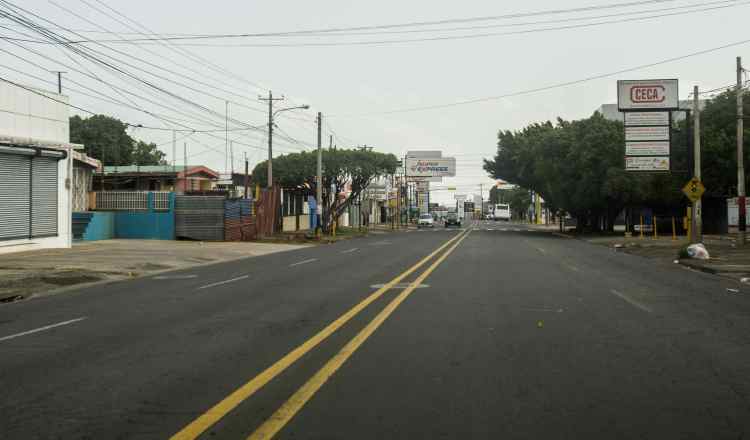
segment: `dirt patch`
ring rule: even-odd
[[[164,270],[172,268],[172,266],[162,264],[150,263],[143,263],[130,266],[129,265],[128,269],[132,270],[153,271]]]
[[[67,286],[84,283],[87,283],[101,280],[102,277],[86,274],[67,272],[69,273],[61,273],[50,276],[45,276],[39,277],[39,281],[56,286]]]

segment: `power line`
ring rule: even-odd
[[[426,21],[421,21],[402,23],[365,26],[341,27],[275,32],[253,33],[223,34],[173,37],[169,38],[163,37],[158,39],[162,41],[229,38],[268,37],[287,35],[301,35],[325,33],[332,33],[352,31],[376,30],[425,26],[433,26],[446,24],[504,20],[515,18],[583,12],[598,10],[623,8],[651,4],[670,2],[674,0],[641,0],[636,1],[604,5],[598,5],[564,9],[549,10],[521,13],[513,13],[501,15],[496,15]],[[151,41],[155,38],[145,38],[143,39],[133,39],[129,41]]]
[[[714,52],[728,48],[742,45],[750,43],[750,39],[747,39],[730,43],[719,46],[653,62],[606,73],[594,75],[578,79],[553,84],[504,94],[470,99],[435,105],[412,107],[372,113],[352,115],[331,115],[327,118],[356,117],[362,117],[403,113],[432,110],[473,104],[498,100],[550,90],[588,82],[648,68]]]
[[[245,47],[322,47],[345,46],[374,46],[409,43],[430,42],[454,40],[462,40],[525,34],[554,31],[576,29],[654,19],[672,16],[676,16],[740,6],[748,4],[747,2],[737,3],[733,3],[725,5],[691,9],[677,12],[627,18],[569,25],[535,28],[515,31],[501,32],[476,33],[460,35],[450,35],[416,38],[380,40],[366,40],[331,42],[264,43],[229,44],[191,43],[185,43],[175,44],[175,46],[214,47],[234,48]],[[161,40],[186,40],[190,41],[194,40],[240,38],[244,38],[265,35],[259,34],[232,34],[195,37],[165,37]],[[73,44],[92,42],[131,43],[147,44],[154,39],[142,39],[110,40],[84,40],[72,41]],[[614,16],[632,15],[632,13],[610,15]]]

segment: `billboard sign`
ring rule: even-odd
[[[454,199],[459,202],[462,202],[466,200],[467,196],[465,195],[454,195]]]
[[[630,110],[669,109],[677,110],[679,106],[678,83],[678,79],[653,79],[651,80],[622,80],[618,81],[618,108],[622,111]]]
[[[455,176],[456,168],[456,163],[455,158],[416,159],[406,158],[407,177],[442,177],[444,176],[451,177]]]
[[[653,157],[625,156],[625,166],[627,171],[670,171],[670,159],[668,156],[658,157]]]
[[[625,138],[626,142],[633,141],[668,141],[670,136],[670,127],[667,125],[663,126],[625,126]]]
[[[633,111],[624,113],[624,126],[665,126],[669,125],[669,112],[656,111],[642,112]]]
[[[670,141],[651,141],[649,142],[626,142],[625,147],[627,157],[628,156],[668,156],[670,153]]]
[[[409,158],[430,159],[437,158],[442,158],[442,152],[437,150],[415,150],[411,151],[407,151],[406,156],[407,160]]]

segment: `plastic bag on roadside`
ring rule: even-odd
[[[706,260],[710,258],[709,254],[704,245],[700,243],[696,244],[692,244],[687,247],[687,253],[689,257],[697,259]]]

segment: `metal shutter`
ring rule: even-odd
[[[41,157],[34,157],[32,165],[32,237],[56,236],[58,232],[57,228],[58,222],[58,160],[55,158]]]
[[[0,154],[0,240],[28,238],[30,234],[30,157],[10,154]]]

